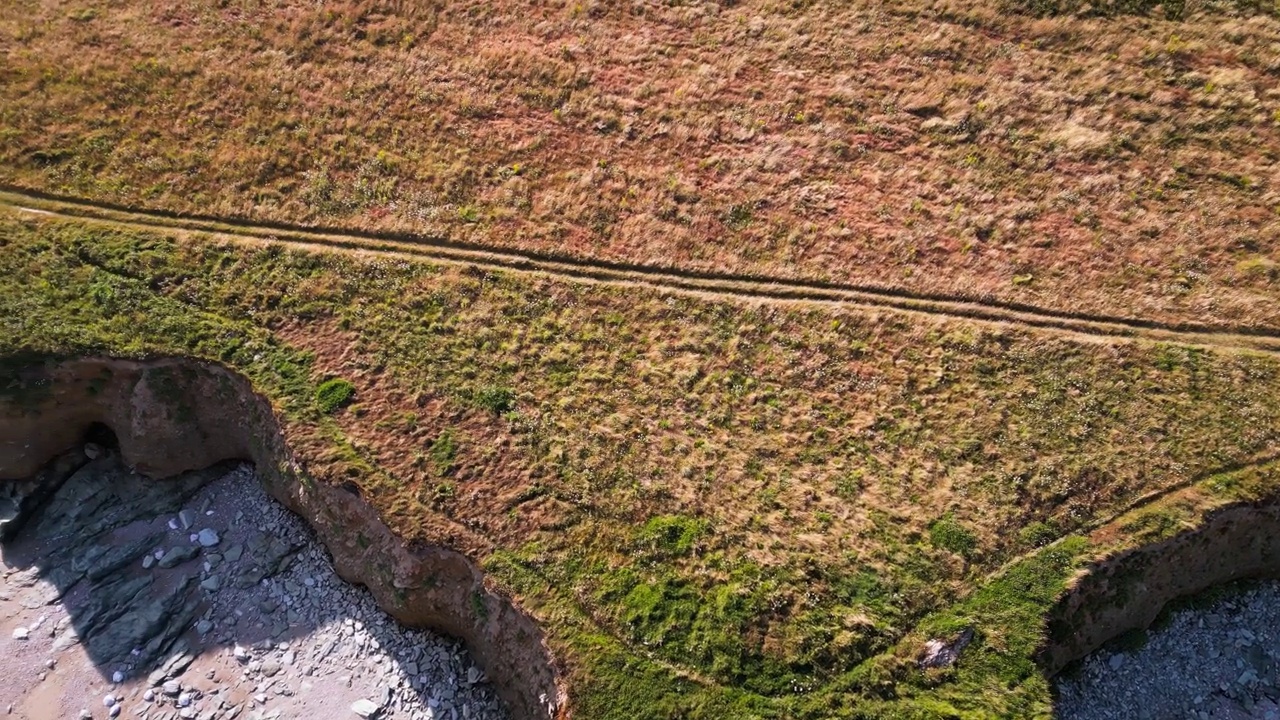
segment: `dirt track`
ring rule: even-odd
[[[225,241],[255,244],[277,243],[306,250],[379,255],[441,263],[460,264],[498,271],[538,274],[581,282],[649,287],[680,294],[764,302],[793,302],[901,312],[931,317],[954,318],[1001,326],[1031,328],[1084,340],[1112,340],[1172,343],[1231,351],[1249,351],[1280,356],[1280,332],[1222,326],[1162,323],[1138,318],[1084,315],[973,298],[918,295],[887,287],[869,287],[746,276],[688,272],[672,268],[604,262],[509,251],[421,236],[364,233],[337,229],[250,223],[238,220],[144,211],[0,187],[0,207],[19,213],[98,223],[121,228],[184,235],[198,234]]]

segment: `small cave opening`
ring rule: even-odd
[[[109,451],[118,452],[120,448],[119,440],[115,432],[106,424],[99,422],[94,422],[89,425],[82,435],[82,444],[86,446],[96,446]]]

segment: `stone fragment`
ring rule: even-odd
[[[220,538],[215,530],[207,528],[202,530],[197,534],[197,539],[200,545],[207,548],[216,546],[220,543]]]
[[[194,521],[194,516],[192,512],[186,509],[179,511],[178,518],[183,530],[190,529]]]
[[[29,637],[29,630],[24,627],[18,627],[13,630],[12,635],[13,639],[26,641]]]
[[[159,567],[163,569],[170,569],[195,557],[199,552],[198,548],[190,546],[176,546],[165,552],[158,562]]]
[[[367,699],[359,699],[351,705],[351,710],[359,717],[368,719],[376,717],[381,712],[381,707],[372,701]]]
[[[921,668],[948,667],[957,661],[961,653],[974,638],[974,632],[973,628],[967,628],[954,638],[950,640],[932,639],[925,644],[918,663]]]

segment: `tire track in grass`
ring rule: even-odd
[[[966,297],[917,294],[898,289],[696,271],[515,251],[410,234],[380,233],[303,226],[139,210],[0,186],[0,207],[45,218],[84,221],[128,229],[184,235],[202,234],[237,243],[277,243],[305,250],[351,252],[478,267],[489,270],[541,275],[566,280],[622,286],[643,286],[669,292],[719,299],[828,305],[873,311],[888,310],[912,315],[967,320],[991,325],[1046,331],[1084,341],[1113,340],[1179,344],[1210,349],[1253,352],[1280,357],[1280,332],[1250,328],[1188,323],[1167,323],[1142,318],[1083,314]]]

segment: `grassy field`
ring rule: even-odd
[[[568,660],[579,718],[944,717],[959,712],[1029,716],[1048,712],[1047,682],[1031,660],[1046,609],[1082,562],[1109,549],[1087,533],[1139,497],[1168,488],[1212,482],[1222,470],[1268,460],[1280,436],[1280,361],[1264,356],[1141,343],[1106,344],[950,322],[852,314],[797,305],[716,303],[645,290],[590,286],[423,264],[294,252],[10,217],[0,227],[0,355],[177,353],[216,360],[244,372],[277,403],[311,472],[325,482],[354,481],[404,537],[468,550],[545,625],[555,648]],[[913,665],[924,638],[976,626],[979,637],[958,668],[926,675]],[[1230,498],[1219,491],[1127,522],[1126,544],[1183,527],[1201,506]],[[1252,490],[1272,487],[1275,471],[1265,464]]]
[[[8,3],[0,22],[0,181],[80,196],[210,214],[413,231],[504,246],[645,263],[856,283],[1024,303],[1087,313],[1280,329],[1280,199],[1273,177],[1280,147],[1280,28],[1274,0],[1104,0],[898,0],[844,3],[774,0],[727,3],[587,0],[560,3],[244,0]]]
[[[363,254],[321,253],[0,211],[0,366],[70,355],[191,355],[241,371],[278,407],[293,445],[318,481],[355,484],[404,539],[464,550],[541,622],[568,671],[577,719],[1047,717],[1053,700],[1034,658],[1046,611],[1087,561],[1191,527],[1213,506],[1274,496],[1280,484],[1280,355],[1080,336],[992,323],[769,300],[733,300]],[[1280,333],[1280,15],[1274,1],[960,0],[525,3],[253,0],[0,1],[0,184],[155,210],[386,231],[604,261],[852,284],[1152,322]],[[972,627],[977,636],[956,667],[924,672],[915,663],[923,641]]]

